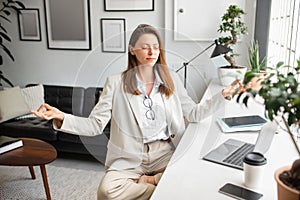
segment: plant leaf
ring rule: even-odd
[[[297,64],[296,69],[297,71],[300,70],[300,60],[297,60]]]
[[[13,6],[9,6],[17,12],[17,13],[21,13],[20,9],[15,6],[11,5]]]
[[[254,78],[257,74],[252,71],[247,71],[244,76],[243,84],[245,84],[245,85],[251,81],[253,77]]]
[[[0,23],[0,28],[3,32],[7,33],[7,31]]]
[[[14,57],[13,56],[7,47],[2,44],[0,45],[5,52],[10,58],[13,62],[14,61]]]
[[[284,63],[285,62],[281,61],[277,63],[276,67],[277,69],[281,67]]]
[[[11,42],[11,39],[10,38],[6,33],[0,32],[0,36],[7,40],[7,41]]]
[[[249,96],[247,96],[243,99],[243,103],[244,103],[247,108],[248,106],[248,102]]]
[[[238,94],[236,101],[238,103],[240,103],[240,99],[243,94],[245,93],[243,92],[242,92]]]
[[[11,23],[10,18],[9,20],[6,16],[0,15],[0,17],[7,21]]]
[[[15,1],[16,4],[23,9],[25,9],[25,5],[21,2],[19,1]]]
[[[3,10],[4,13],[8,16],[11,14],[8,10]]]

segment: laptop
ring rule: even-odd
[[[243,160],[246,154],[252,151],[259,152],[265,154],[269,148],[271,144],[272,140],[277,128],[277,123],[270,121],[263,125],[260,131],[255,144],[256,145],[234,139],[229,139],[216,148],[212,150],[201,159],[209,161],[238,169],[243,170]]]

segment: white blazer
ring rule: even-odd
[[[95,106],[88,118],[78,117],[66,113],[62,126],[58,129],[54,120],[54,127],[58,130],[78,135],[92,136],[102,134],[103,130],[111,119],[110,138],[108,145],[108,150],[105,165],[110,169],[125,169],[138,167],[142,163],[143,141],[143,135],[139,125],[141,121],[139,112],[138,99],[136,95],[125,93],[123,89],[123,83],[120,74],[108,77],[98,102]],[[221,94],[221,92],[202,104],[196,104],[188,95],[179,77],[175,72],[171,72],[172,77],[175,85],[175,89],[174,93],[171,97],[167,98],[163,95],[163,100],[165,105],[168,130],[172,141],[176,147],[185,130],[184,118],[190,122],[198,122],[210,115],[224,104],[224,99]]]

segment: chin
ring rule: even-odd
[[[156,64],[154,63],[150,62],[152,63],[144,63],[143,66],[148,67],[152,67]]]

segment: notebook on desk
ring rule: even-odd
[[[227,133],[230,132],[249,131],[259,131],[262,127],[267,121],[268,120],[263,117],[258,115],[246,115],[242,116],[226,117],[219,118],[217,119],[217,123],[218,123],[222,131],[223,132]]]
[[[206,155],[202,158],[205,160],[220,164],[238,169],[243,170],[243,160],[246,154],[252,151],[259,152],[263,154],[267,152],[271,144],[272,140],[277,128],[277,123],[269,121],[261,129],[257,138],[255,145],[249,143],[234,139],[229,139],[216,148],[211,151]]]

